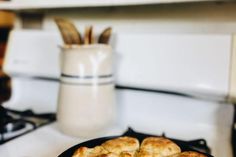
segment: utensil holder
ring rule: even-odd
[[[65,133],[69,135],[83,137],[91,137],[97,134],[102,131],[111,124],[114,119],[115,115],[115,101],[114,86],[112,70],[112,49],[109,45],[98,44],[94,45],[72,46],[65,46],[61,48],[62,52],[61,57],[61,69],[60,86],[58,100],[58,105],[57,118],[60,130]]]

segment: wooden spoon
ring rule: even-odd
[[[92,44],[94,43],[93,31],[93,27],[91,26],[89,26],[85,28],[84,45],[85,43],[85,45]]]

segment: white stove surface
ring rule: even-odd
[[[158,134],[165,132],[167,137],[178,138],[184,140],[191,140],[201,138],[206,139],[213,152],[212,152],[215,157],[232,157],[230,141],[230,128],[232,123],[233,113],[233,106],[229,104],[225,104],[216,102],[202,100],[167,94],[127,90],[117,90],[117,97],[118,115],[117,122],[103,134],[100,136],[118,135],[122,134],[130,125],[134,130],[147,133]],[[30,133],[20,137],[0,146],[0,157],[51,157],[56,156],[68,148],[83,141],[88,140],[68,136],[63,134],[58,130],[57,123],[54,123],[38,129]],[[14,108],[14,104],[10,104],[11,108]],[[16,104],[15,108],[19,108]],[[5,106],[9,106],[6,103]]]

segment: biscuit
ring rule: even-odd
[[[72,157],[95,157],[104,155],[110,153],[104,149],[104,148],[100,146],[97,146],[93,148],[81,147],[76,150]]]
[[[182,153],[171,156],[169,157],[206,157],[206,156],[197,152],[189,151],[185,151],[187,152],[182,152]]]
[[[131,137],[127,137],[128,136],[124,137],[121,137],[109,140],[105,142],[101,145],[104,149],[111,153],[114,153],[119,155],[123,152],[129,153],[127,154],[122,154],[128,156],[129,155],[133,156],[139,148],[139,141],[135,138]]]
[[[149,137],[144,139],[141,145],[140,150],[137,156],[140,157],[164,157],[180,153],[181,151],[180,147],[176,144],[170,140],[167,139],[162,137]]]

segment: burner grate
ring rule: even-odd
[[[3,144],[11,140],[30,132],[40,127],[53,122],[57,119],[54,113],[37,114],[32,111],[33,110],[18,111],[5,108],[1,106],[0,107],[0,144]]]
[[[185,141],[177,139],[170,138],[165,136],[164,132],[161,136],[169,139],[175,141],[176,144],[177,142],[177,144],[182,146],[182,151],[188,151],[189,147],[190,148],[197,151],[208,154],[211,154],[211,149],[209,148],[205,139],[198,139],[189,141]],[[138,138],[142,140],[141,141],[147,137],[148,136],[158,136],[156,135],[146,134],[137,132],[132,129],[133,128],[128,128],[128,130],[122,135],[134,137],[140,137]]]

